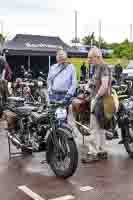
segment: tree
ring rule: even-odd
[[[82,43],[85,45],[91,45],[91,40],[93,40],[93,45],[94,45],[98,47],[99,45],[99,41],[97,40],[96,39],[94,35],[94,31],[93,33],[88,35],[89,36],[85,36],[82,40]],[[102,38],[101,37],[100,47],[103,48],[109,48],[109,46],[107,42],[104,42],[106,41]]]
[[[95,39],[95,36],[91,34],[87,35],[89,36],[85,36],[82,40],[82,43],[85,45],[91,45],[91,43],[92,39],[94,43]]]
[[[116,46],[115,46],[114,50],[114,54],[115,56],[120,58],[125,57],[123,58],[133,59],[133,43],[131,43],[127,40],[129,39],[125,39],[124,41]]]
[[[6,40],[6,36],[4,36],[1,32],[0,34],[0,44],[3,44],[5,41]]]

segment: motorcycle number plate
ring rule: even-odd
[[[67,115],[67,113],[66,109],[61,108],[57,108],[56,113],[56,118],[59,119],[66,119]]]

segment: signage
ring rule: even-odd
[[[50,45],[43,43],[35,44],[27,42],[26,44],[25,42],[25,46],[29,48],[62,48],[62,46],[56,45]]]

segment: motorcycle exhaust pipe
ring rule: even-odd
[[[8,138],[17,146],[21,148],[22,147],[24,146],[18,141],[20,140],[18,140],[9,133],[8,134]]]

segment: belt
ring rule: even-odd
[[[52,93],[56,95],[56,94],[59,95],[64,95],[68,92],[66,91],[58,91],[52,90]]]

